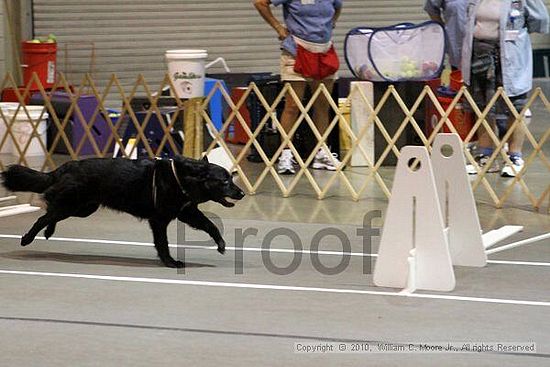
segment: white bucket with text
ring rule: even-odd
[[[22,107],[8,108],[8,114],[10,118],[15,114],[15,120],[12,126],[12,132],[16,143],[21,151],[27,149],[24,153],[25,157],[38,156],[45,156],[45,149],[47,149],[47,123],[48,113],[44,111],[44,106],[26,106],[28,115]],[[16,156],[20,155],[19,151],[13,145],[11,153]],[[39,142],[42,141],[44,148]],[[34,126],[38,127],[34,131]]]

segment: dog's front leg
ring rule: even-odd
[[[177,219],[187,224],[196,229],[206,231],[216,243],[218,247],[218,252],[224,255],[225,251],[225,242],[215,224],[208,218],[196,207],[187,207],[179,213]]]
[[[149,222],[151,229],[153,233],[154,243],[156,249],[159,257],[165,266],[173,268],[181,268],[184,266],[184,262],[178,261],[171,257],[168,246],[167,231],[168,222],[160,220],[150,219]]]

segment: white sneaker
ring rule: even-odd
[[[278,160],[278,165],[277,169],[279,174],[295,174],[296,172],[294,166],[294,158],[291,149],[284,149],[281,154],[281,155]]]
[[[524,165],[524,161],[521,157],[513,156],[509,156],[510,160],[513,164],[506,163],[506,164],[501,171],[501,176],[504,177],[514,177],[522,170]]]
[[[485,165],[487,165],[488,161],[489,161],[490,157],[482,154],[480,154],[475,157],[474,156],[475,161],[479,167],[479,171],[482,171]],[[466,166],[466,170],[468,174],[478,174],[478,168],[473,164],[467,164]],[[492,165],[487,171],[487,173],[491,173],[498,172],[500,168],[499,169],[499,165],[496,160],[495,160]]]
[[[338,158],[338,154],[333,152],[330,156],[326,154],[325,150],[321,148],[317,153],[314,159],[312,166],[313,169],[323,169],[333,171],[337,170],[336,169],[341,163]]]

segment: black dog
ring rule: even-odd
[[[47,205],[47,211],[22,238],[21,245],[25,246],[31,243],[40,230],[45,229],[45,238],[51,237],[55,230],[56,223],[70,217],[86,217],[92,214],[101,206],[128,213],[142,219],[147,219],[152,230],[155,247],[162,262],[169,267],[184,267],[183,263],[172,258],[169,252],[167,234],[167,225],[176,218],[192,227],[207,232],[218,245],[218,251],[223,254],[225,250],[225,242],[216,226],[198,209],[197,204],[212,200],[230,208],[235,205],[226,199],[241,200],[245,194],[233,183],[231,175],[223,168],[207,161],[177,157],[173,160],[155,160],[147,159],[131,160],[122,158],[110,159],[99,158],[68,162],[49,173],[43,173],[18,165],[11,166],[2,174],[4,187],[12,191],[26,191],[42,193]]]

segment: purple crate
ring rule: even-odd
[[[78,113],[74,109],[69,121],[70,127],[66,132],[73,149],[76,149],[83,136],[85,140],[79,154],[81,156],[96,154],[90,141],[90,136],[86,135],[84,126],[89,123],[99,103],[95,95],[81,95],[78,99],[77,104],[82,114],[83,121]],[[98,147],[102,152],[105,147],[112,133],[108,123],[105,119],[103,113],[99,111],[91,128],[90,132]],[[64,92],[58,91],[53,93],[52,98],[52,103],[63,103],[67,104],[71,102],[70,94]],[[106,152],[113,152],[113,143]]]

